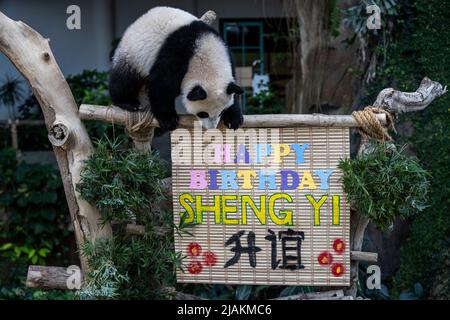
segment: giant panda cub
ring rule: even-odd
[[[227,128],[237,129],[243,122],[242,112],[235,95],[243,93],[242,89],[235,83],[234,70],[228,49],[218,33],[210,26],[189,13],[182,10],[168,7],[156,7],[149,11],[128,27],[116,50],[113,58],[109,89],[113,104],[130,111],[145,110],[150,105],[151,111],[163,130],[174,130],[178,123],[178,116],[175,109],[175,100],[180,94],[186,110],[200,119],[204,128],[215,128],[222,119]]]

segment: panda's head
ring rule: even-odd
[[[195,83],[193,84],[183,92],[183,100],[186,110],[197,117],[202,122],[202,126],[207,129],[216,128],[224,111],[233,104],[234,99],[234,95],[243,93],[242,88],[237,85],[233,80],[219,85],[216,81],[213,81],[208,83]]]

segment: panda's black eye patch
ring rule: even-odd
[[[235,83],[234,82],[230,82],[227,87],[227,94],[231,94],[234,93],[238,95],[243,94],[244,92],[242,88]]]
[[[205,90],[200,86],[197,85],[188,93],[187,98],[188,100],[193,101],[203,100],[207,98],[207,94]]]
[[[196,114],[198,115],[197,116],[200,118],[209,118],[209,114],[205,112],[200,112]]]

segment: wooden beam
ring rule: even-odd
[[[145,228],[147,228],[143,225],[131,224],[127,224],[126,227],[126,233],[130,235],[144,235],[145,233]],[[171,232],[173,232],[173,228],[163,227],[156,227],[154,230],[155,234],[160,235],[165,235]]]
[[[352,115],[335,115],[313,114],[265,114],[263,115],[245,115],[244,118],[243,128],[287,127],[304,126],[347,127],[359,127]],[[102,121],[124,126],[126,125],[129,112],[114,106],[104,106],[81,104],[79,111],[81,120],[93,120]],[[192,128],[196,117],[190,115],[180,115],[179,128]],[[381,121],[382,124],[386,124],[386,114],[376,114],[377,119]],[[151,125],[155,127],[159,126],[155,118]]]
[[[318,292],[309,293],[305,293],[283,297],[277,298],[272,300],[353,300],[353,296],[346,296],[344,295],[344,291],[340,289],[341,290],[334,290]]]
[[[163,295],[172,300],[208,300],[194,295],[184,293],[176,291],[175,288],[171,287],[166,287],[168,288],[163,288],[162,291]]]
[[[126,226],[126,233],[132,235],[143,235],[145,232],[145,227],[144,225],[128,224]]]
[[[56,289],[57,290],[75,290],[80,289],[84,278],[82,271],[80,274],[80,281],[76,287],[72,285],[68,286],[68,282],[72,282],[70,278],[74,273],[68,272],[69,268],[62,267],[30,265],[28,271],[26,282],[26,287],[35,288],[46,290]],[[175,300],[206,300],[197,296],[176,291],[175,288],[169,287],[161,289],[162,294],[166,296],[167,298]],[[73,270],[79,268],[75,266],[72,266]]]
[[[60,267],[31,265],[28,270],[26,282],[26,286],[31,288],[48,289],[70,290],[79,289],[83,279],[83,275],[80,268],[79,276],[80,276],[79,286],[68,286],[69,278],[74,273],[68,272],[68,268]]]
[[[376,252],[372,252],[354,251],[353,250],[350,252],[351,260],[356,261],[376,262],[378,261],[378,255]]]

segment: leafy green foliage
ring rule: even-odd
[[[4,149],[10,147],[11,143],[11,132],[8,127],[1,127],[0,125],[0,149]]]
[[[106,72],[101,72],[94,70],[85,70],[77,75],[67,77],[67,81],[75,98],[77,105],[85,104],[102,105],[111,105],[108,89],[108,82],[109,74]],[[0,101],[3,101],[12,111],[17,105],[19,112],[18,118],[23,119],[42,119],[43,117],[37,100],[33,94],[29,93],[27,98],[22,101],[22,99],[25,95],[20,86],[20,81],[6,78],[4,85],[0,86]],[[48,140],[46,127],[42,126],[28,126],[26,127],[20,127],[18,131],[20,149],[25,151],[44,150],[51,150],[51,145]],[[122,128],[116,128],[111,124],[95,121],[85,123],[89,134],[93,138],[99,138],[105,135],[126,138]],[[2,131],[7,130],[0,128],[1,139],[0,144],[9,145],[10,141],[7,137],[8,131],[4,135]]]
[[[339,167],[343,172],[343,187],[348,196],[352,207],[360,214],[366,216],[380,228],[385,229],[391,225],[397,216],[405,218],[410,217],[426,208],[429,184],[427,171],[423,170],[417,160],[404,154],[402,150],[397,150],[384,144],[373,143],[371,150],[355,159],[345,159],[340,162]]]
[[[337,0],[332,0],[331,2],[330,0],[329,11],[329,23],[328,28],[330,31],[330,35],[333,37],[338,37],[340,33],[339,32],[340,20],[341,22],[340,15],[340,11],[338,7],[337,6]]]
[[[304,286],[287,286],[253,285],[229,285],[213,284],[215,285],[207,284],[179,284],[179,291],[190,293],[203,298],[213,300],[264,300],[293,295],[311,293],[317,291],[314,287]]]
[[[19,101],[23,99],[24,92],[21,86],[21,81],[18,79],[13,79],[6,75],[4,82],[0,87],[0,103],[7,107],[10,119],[16,119],[15,109],[14,108]]]
[[[69,246],[71,242],[71,235],[68,230],[69,216],[59,173],[57,169],[48,165],[27,164],[22,162],[17,162],[15,150],[3,148],[0,153],[0,213],[4,212],[5,217],[0,220],[0,268],[2,272],[0,276],[0,298],[41,298],[45,295],[33,296],[36,290],[24,289],[23,284],[29,264],[45,264],[50,260],[58,259],[64,263],[68,262],[68,258],[74,249]]]
[[[284,100],[280,98],[276,92],[270,88],[267,90],[263,90],[258,94],[254,96],[249,97],[247,101],[247,114],[280,114],[284,106]]]
[[[174,251],[173,242],[173,225],[171,211],[159,210],[157,204],[165,198],[158,181],[168,176],[168,169],[155,152],[141,152],[134,149],[124,149],[118,140],[111,141],[106,138],[97,142],[94,154],[87,160],[81,176],[81,182],[76,186],[82,197],[97,207],[101,213],[104,221],[114,222],[114,241],[99,240],[94,243],[87,243],[82,250],[92,268],[87,280],[87,284],[79,294],[80,298],[127,299],[149,299],[161,297],[161,287],[175,285],[175,268],[180,268],[182,256]],[[131,236],[125,233],[125,225],[131,221],[146,225],[144,236]],[[160,232],[165,229],[170,232]]]
[[[381,21],[381,30],[385,30],[389,21],[391,17],[397,16],[398,14],[399,0],[369,0],[356,5],[350,7],[343,12],[344,17],[343,20],[345,26],[353,30],[357,34],[364,36],[369,33],[376,35],[381,31],[376,29],[371,30],[367,28],[367,23],[368,15],[366,11],[366,7],[370,5],[377,5],[380,10]]]
[[[78,106],[82,104],[102,105],[106,106],[112,103],[109,96],[108,87],[109,72],[101,72],[94,70],[84,70],[81,74],[73,76],[69,76],[67,80]],[[123,129],[114,127],[112,124],[96,121],[86,122],[85,124],[91,139],[99,139],[104,136],[113,136],[122,139],[126,139]]]
[[[11,149],[5,149],[0,152],[0,187],[0,206],[8,214],[8,218],[2,226],[2,238],[14,243],[31,247],[38,252],[42,247],[51,251],[59,245],[61,240],[67,238],[68,234],[67,227],[69,220],[68,212],[62,187],[62,183],[57,169],[49,165],[27,164],[23,162],[17,163],[15,151]]]
[[[81,290],[76,293],[82,300],[91,299],[108,299],[117,298],[119,295],[119,289],[122,284],[126,284],[128,281],[128,277],[119,272],[113,262],[114,244],[112,240],[106,240],[102,239],[95,243],[86,243],[81,252],[88,258],[88,262],[91,270],[88,275],[86,282]]]
[[[433,299],[450,300],[450,238],[445,244],[438,254],[435,258],[436,263],[433,268],[433,274],[431,284],[431,288],[430,297]]]
[[[25,257],[28,263],[32,264],[36,264],[45,265],[45,259],[50,251],[50,250],[46,248],[42,248],[38,250],[28,247],[24,245],[20,246],[10,242],[5,242],[0,248],[0,252],[3,256],[8,258],[12,261],[17,261],[20,257]]]
[[[81,175],[81,179],[77,187],[83,198],[94,205],[101,211],[103,219],[107,222],[124,222],[135,220],[140,223],[153,204],[164,198],[159,185],[160,179],[169,176],[169,171],[156,152],[145,153],[132,149],[122,149],[119,140],[110,140],[106,139],[97,141],[95,153],[87,160]]]
[[[108,82],[109,74],[106,72],[101,72],[94,70],[84,70],[81,74],[70,76],[67,79],[68,82],[76,101],[77,105],[86,104],[107,105],[111,103],[108,91]]]
[[[429,207],[413,221],[407,243],[402,247],[400,268],[393,281],[392,297],[399,297],[401,292],[412,292],[415,283],[421,282],[424,289],[424,298],[428,297],[433,285],[435,274],[442,271],[443,266],[438,263],[443,248],[448,247],[448,240],[450,236],[450,199],[448,195],[450,191],[450,145],[449,141],[450,133],[450,95],[447,94],[435,100],[426,110],[403,116],[402,122],[407,121],[412,124],[413,132],[411,136],[401,136],[397,138],[409,143],[424,167],[430,174],[430,196]],[[377,74],[377,81],[369,88],[364,102],[368,104],[372,102],[380,90],[386,87],[392,87],[404,91],[415,91],[422,78],[426,76],[447,85],[450,83],[450,69],[443,66],[450,65],[450,3],[436,0],[415,0],[413,1],[399,1],[401,5],[398,20],[394,29],[396,35],[388,47],[381,46],[377,49],[380,57],[384,57],[385,63],[378,63]]]

